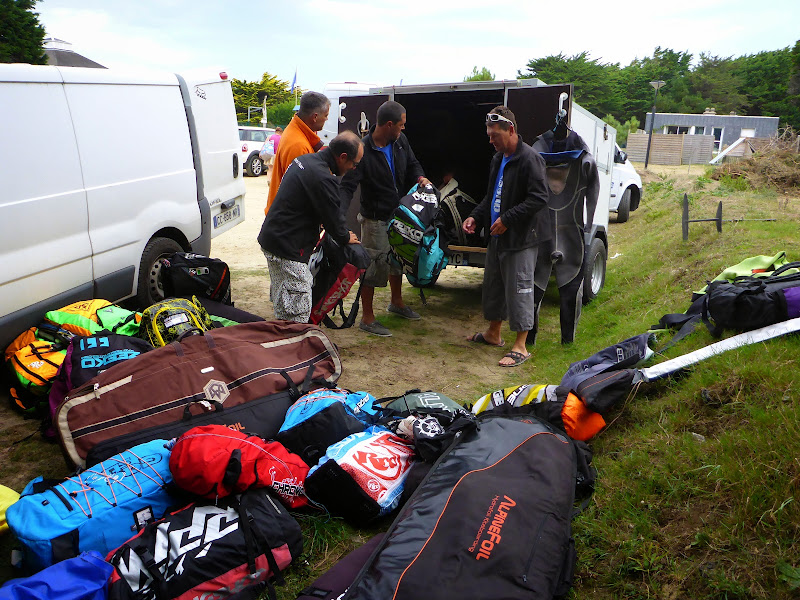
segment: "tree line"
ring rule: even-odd
[[[634,60],[627,66],[604,62],[585,51],[568,57],[561,53],[531,60],[517,73],[520,78],[537,78],[547,83],[573,83],[575,101],[594,114],[610,117],[617,123],[645,123],[645,114],[652,110],[655,89],[648,82],[660,80],[666,84],[659,90],[656,111],[661,112],[698,114],[713,106],[718,114],[734,113],[741,115],[780,117],[780,127],[790,126],[800,131],[800,40],[792,47],[736,57],[721,57],[701,52],[696,62],[692,53],[656,47],[652,56]]]
[[[520,78],[537,78],[547,83],[573,83],[575,100],[592,113],[604,116],[622,131],[635,130],[652,108],[654,93],[649,81],[662,80],[666,85],[659,91],[657,111],[697,114],[712,106],[718,114],[736,113],[757,116],[778,116],[781,126],[800,130],[800,39],[793,46],[736,57],[723,57],[701,52],[696,62],[692,53],[656,47],[651,57],[633,59],[626,67],[591,57],[588,50],[568,57],[562,53],[532,59],[517,73]],[[48,63],[43,48],[44,31],[34,10],[38,0],[0,0],[0,62]],[[267,120],[272,124],[285,125],[290,120],[295,102],[289,83],[265,72],[260,81],[250,82],[233,79],[232,83],[238,120],[246,122],[248,107],[261,107],[258,91],[267,92]],[[465,81],[491,80],[495,77],[487,68],[475,66]],[[261,112],[251,110],[251,124],[260,124]]]

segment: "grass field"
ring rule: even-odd
[[[608,420],[609,426],[591,442],[599,482],[592,503],[573,523],[579,559],[572,599],[786,599],[800,597],[800,379],[798,368],[800,338],[794,336],[736,350],[707,360],[679,377],[641,386]],[[462,403],[471,403],[488,391],[523,383],[558,383],[570,363],[650,328],[664,313],[684,312],[692,294],[726,267],[756,254],[773,255],[784,249],[790,259],[800,260],[800,191],[754,190],[729,177],[716,182],[699,166],[647,171],[642,204],[626,224],[611,223],[608,272],[602,296],[584,308],[575,344],[563,348],[559,343],[557,292],[549,289],[541,314],[543,326],[532,359],[515,370],[496,367],[502,351],[465,342],[465,336],[484,327],[480,309],[480,270],[448,268],[423,308],[411,291],[406,297],[424,316],[418,323],[380,315],[395,335],[388,340],[371,337],[355,330],[328,332],[340,348],[344,370],[341,385],[383,396],[417,387],[440,391]],[[287,572],[287,584],[278,597],[288,600],[346,552],[389,525],[389,521],[356,531],[333,517],[301,516],[306,548],[303,558]],[[3,412],[0,483],[18,490],[34,475],[64,476],[64,464],[57,449],[34,436],[35,425]],[[688,242],[681,242],[680,201],[685,191],[690,197],[690,218],[711,217],[721,199],[725,218],[776,218],[772,221],[726,222],[720,235],[711,223],[692,223]],[[263,303],[263,272],[233,272],[234,289],[256,289],[236,305],[247,310]],[[715,341],[703,327],[652,362],[677,356]],[[0,560],[5,565],[11,543],[7,534],[0,541]],[[376,293],[376,308],[388,302],[386,293]],[[11,574],[3,564],[0,578]]]

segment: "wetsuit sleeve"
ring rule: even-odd
[[[587,184],[585,202],[586,200],[586,209],[587,221],[584,226],[584,231],[589,231],[592,225],[599,195],[599,176],[597,166],[595,161],[590,153],[584,154],[581,166],[582,174]]]

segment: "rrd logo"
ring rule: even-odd
[[[212,379],[205,385],[203,389],[205,397],[210,401],[215,401],[223,404],[224,402],[230,394],[228,387],[224,382]]]

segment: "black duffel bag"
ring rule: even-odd
[[[770,325],[799,316],[798,299],[800,295],[800,273],[785,274],[788,270],[799,267],[800,263],[794,262],[785,265],[769,275],[760,277],[748,276],[738,277],[731,282],[723,281],[714,281],[709,284],[703,302],[703,319],[708,325],[708,317],[714,323],[708,328],[714,336],[719,337],[724,329],[740,331],[749,331]]]
[[[235,596],[236,600],[256,599],[267,589],[271,598],[275,597],[272,581],[283,584],[281,572],[301,554],[303,545],[300,527],[270,488],[258,488],[246,492],[240,496],[230,496],[214,504],[194,503],[145,526],[139,533],[109,555],[107,559],[114,569],[109,582],[108,600],[170,600],[178,598],[218,598]]]
[[[197,254],[178,252],[162,261],[162,281],[166,298],[182,296],[190,297],[194,295],[216,301],[228,305],[232,305],[230,273],[227,263],[219,259]]]

